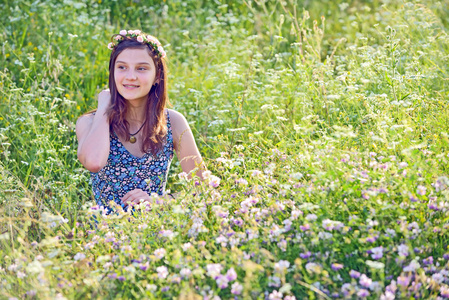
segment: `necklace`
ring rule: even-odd
[[[135,143],[137,139],[136,139],[135,135],[138,134],[143,127],[145,123],[144,121],[143,123],[139,129],[138,130],[138,131],[133,134],[130,133],[130,140],[129,138],[130,143],[134,144]]]

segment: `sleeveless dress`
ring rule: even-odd
[[[120,205],[121,205],[121,198],[128,192],[134,189],[141,189],[149,194],[154,193],[161,195],[165,192],[165,188],[169,169],[173,156],[173,139],[169,115],[167,110],[166,116],[167,124],[167,133],[165,145],[161,151],[155,156],[150,153],[146,153],[140,158],[133,155],[124,147],[114,132],[110,133],[110,149],[108,159],[106,164],[99,172],[95,173],[91,172],[91,176],[92,188],[95,200],[98,205],[106,208],[108,214],[112,211],[108,204],[111,200]]]

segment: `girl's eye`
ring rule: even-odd
[[[147,68],[143,67],[139,67],[138,69],[139,71],[143,71],[147,70]],[[118,69],[123,70],[127,68],[124,66],[117,66]]]

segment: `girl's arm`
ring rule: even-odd
[[[188,123],[184,116],[180,113],[173,110],[169,109],[169,113],[172,127],[172,131],[174,143],[174,147],[179,161],[180,161],[183,172],[189,174],[190,179],[193,174],[190,174],[191,171],[197,167],[198,167],[198,172],[197,170],[196,175],[203,179],[202,173],[206,170],[206,168],[198,149],[192,132]]]
[[[111,98],[109,90],[103,90],[98,96],[98,108],[95,114],[81,116],[76,123],[76,132],[78,140],[78,158],[85,168],[92,172],[98,172],[106,165],[109,153],[110,142],[109,139],[109,122],[105,113],[110,104],[110,98]]]
[[[180,161],[183,172],[187,173],[191,179],[192,174],[188,174],[194,169],[198,167],[196,175],[203,179],[203,175],[202,174],[206,169],[194,139],[193,135],[185,117],[181,114],[173,110],[168,109],[171,122],[174,146],[179,161]],[[145,201],[150,200],[150,196],[145,192],[140,189],[136,189],[127,193],[121,200],[125,208],[129,205],[134,205],[138,203],[142,200]]]

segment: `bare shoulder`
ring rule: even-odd
[[[180,113],[176,111],[171,109],[167,109],[169,113],[170,121],[172,128],[172,130],[177,131],[177,132],[182,131],[188,128],[189,128],[188,122],[187,121],[185,117]]]
[[[172,130],[175,149],[179,149],[181,142],[186,135],[186,133],[190,133],[190,135],[192,134],[190,128],[190,127],[185,117],[180,113],[171,109],[168,109],[170,120]]]

